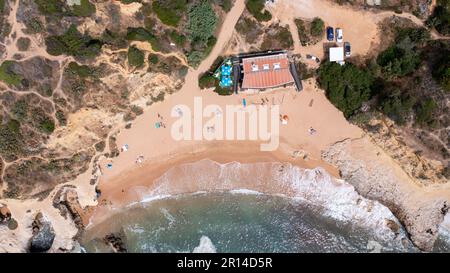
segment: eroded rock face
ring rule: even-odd
[[[367,198],[376,200],[388,207],[404,226],[414,244],[423,251],[431,251],[438,234],[439,227],[447,212],[450,202],[450,195],[448,190],[436,188],[428,190],[414,182],[394,160],[374,145],[367,136],[356,140],[346,140],[335,144],[322,153],[322,158],[340,169],[342,177],[348,182],[354,186],[358,193]]]
[[[42,213],[38,213],[36,216],[32,226],[33,231],[33,235],[30,241],[30,245],[29,252],[44,252],[49,250],[52,246],[55,237],[55,233],[53,229],[52,224],[44,217]]]
[[[127,252],[125,241],[125,236],[123,232],[118,232],[120,233],[112,233],[105,236],[103,240],[105,244],[110,245],[114,252],[117,252],[122,253]]]
[[[0,223],[7,222],[11,219],[11,213],[9,209],[6,205],[1,205],[0,203]]]

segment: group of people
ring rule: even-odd
[[[166,126],[164,122],[162,121],[164,120],[163,116],[158,113],[157,112],[157,116],[159,120],[159,121],[155,123],[155,127],[158,128],[166,128]]]

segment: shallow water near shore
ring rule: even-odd
[[[253,192],[235,191],[223,193],[202,193],[176,196],[139,204],[117,214],[88,230],[84,237],[83,247],[88,252],[102,252],[111,250],[100,240],[108,233],[122,231],[125,236],[126,249],[130,252],[324,252],[417,252],[408,240],[381,240],[377,231],[360,226],[356,223],[338,221],[324,216],[319,209],[286,197],[258,194]],[[449,243],[441,236],[436,244],[435,251],[449,251]]]

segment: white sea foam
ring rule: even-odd
[[[260,195],[263,193],[254,190],[244,189],[237,189],[229,191],[230,193],[235,194],[252,195]]]
[[[279,195],[292,198],[298,202],[303,202],[316,207],[326,216],[336,220],[350,223],[373,230],[379,235],[377,239],[392,241],[406,237],[406,233],[402,229],[398,237],[387,225],[387,220],[393,221],[400,225],[398,221],[388,208],[378,202],[367,199],[359,195],[353,186],[343,180],[334,178],[321,168],[305,169],[289,164],[276,163],[254,163],[250,164],[235,162],[222,164],[209,160],[202,160],[197,162],[180,165],[173,168],[161,176],[155,183],[155,187],[149,190],[143,191],[142,203],[178,196],[187,191],[197,190],[197,192],[229,192],[233,194],[260,194],[268,192],[274,195]]]
[[[210,239],[210,238],[206,236],[202,236],[200,239],[200,242],[198,246],[193,249],[193,253],[217,253],[216,248]]]

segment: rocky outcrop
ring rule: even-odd
[[[414,244],[420,249],[426,251],[431,250],[438,235],[439,226],[448,210],[450,202],[450,195],[448,190],[436,188],[424,190],[424,186],[418,184],[409,176],[402,169],[392,158],[371,142],[370,138],[366,136],[360,139],[337,142],[321,154],[323,159],[339,168],[342,176],[346,181],[354,186],[358,193],[369,199],[377,200],[389,208],[404,226]]]
[[[422,155],[424,149],[431,153],[435,154],[436,152],[430,151],[430,149],[417,143],[412,136],[408,136],[400,129],[395,125],[393,121],[385,117],[382,120],[378,119],[373,119],[365,126],[364,130],[371,138],[371,140],[397,162],[407,174],[415,180],[415,181],[424,185],[439,184],[443,184],[448,182],[448,180],[443,174],[445,166],[445,161],[433,160]],[[437,147],[436,150],[442,150],[447,149],[442,146],[441,148]],[[418,147],[416,149],[412,148],[413,145]],[[431,140],[427,143],[431,146]],[[406,145],[407,141],[411,145]]]
[[[53,229],[52,225],[45,217],[42,213],[38,213],[35,218],[32,224],[33,235],[30,241],[30,245],[29,252],[45,252],[51,248],[55,237],[55,233]]]
[[[78,231],[74,238],[75,239],[80,238],[84,230],[85,226],[82,217],[84,211],[80,203],[79,204],[78,194],[74,186],[69,185],[61,188],[55,195],[53,202],[54,207],[60,210],[61,215],[65,218],[69,216],[74,223]]]
[[[103,240],[105,244],[110,245],[114,252],[123,253],[127,252],[125,240],[125,234],[122,232],[118,232],[120,233],[112,233],[105,236]]]
[[[0,223],[9,222],[7,221],[11,220],[11,213],[9,209],[6,205],[1,205],[0,203]]]

